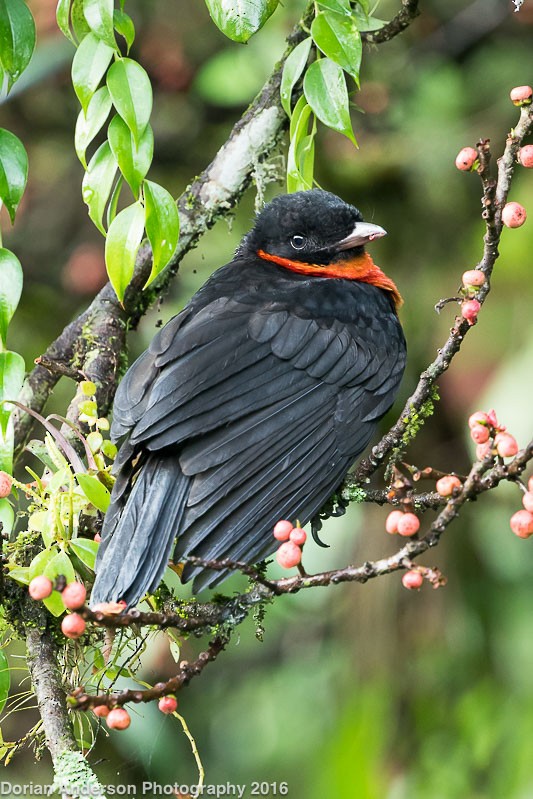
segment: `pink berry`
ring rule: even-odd
[[[132,722],[128,712],[123,708],[115,708],[107,715],[106,722],[108,727],[112,729],[123,730],[128,728]]]
[[[288,541],[281,544],[276,554],[276,559],[279,565],[286,569],[289,569],[297,565],[301,562],[302,552],[299,546],[297,546],[293,541]]]
[[[474,413],[469,417],[468,424],[470,428],[472,428],[477,425],[486,424],[490,421],[487,414],[479,411]]]
[[[520,538],[527,538],[533,535],[533,513],[527,510],[519,510],[513,514],[510,520],[510,526],[512,531]]]
[[[305,532],[302,528],[293,528],[290,534],[290,541],[297,545],[297,546],[302,547],[305,543],[307,538],[307,534]]]
[[[458,154],[455,160],[455,164],[457,168],[462,171],[467,171],[471,170],[471,169],[478,158],[478,151],[471,147],[464,147]]]
[[[482,444],[478,444],[476,448],[476,457],[478,461],[482,461],[491,453],[492,447],[489,442]]]
[[[9,474],[4,471],[0,471],[0,498],[4,498],[8,496],[11,492],[12,484],[12,478]]]
[[[419,517],[412,513],[404,513],[397,523],[398,533],[403,536],[411,536],[418,532],[420,525]]]
[[[281,520],[276,523],[273,530],[273,534],[276,539],[280,541],[287,541],[293,528],[293,526],[291,522],[287,520]]]
[[[412,590],[417,590],[422,586],[424,579],[422,574],[418,571],[410,570],[404,574],[402,578],[402,582],[405,588]]]
[[[487,414],[487,418],[488,424],[500,430],[506,429],[499,425],[497,418],[496,413],[494,409],[491,409]]]
[[[510,97],[515,106],[521,106],[530,105],[532,98],[533,94],[533,90],[530,86],[524,85],[526,86],[519,86],[512,89],[510,93]]]
[[[41,600],[50,596],[53,590],[52,580],[42,575],[34,578],[30,581],[28,589],[31,598],[35,600]]]
[[[462,483],[458,477],[454,475],[446,475],[438,480],[436,484],[436,489],[439,494],[444,497],[451,496],[455,489],[459,489],[462,487]]]
[[[106,705],[99,705],[95,707],[94,706],[93,711],[94,715],[101,718],[105,718],[109,715],[110,711],[109,707]]]
[[[85,620],[77,613],[73,613],[64,617],[61,624],[61,629],[66,638],[77,639],[84,633],[86,626]]]
[[[533,494],[533,475],[529,478],[528,483],[528,491],[532,492]]]
[[[526,510],[533,513],[533,492],[529,491],[523,495],[522,500],[523,505]]]
[[[158,703],[158,707],[161,712],[165,714],[171,714],[175,712],[177,708],[178,704],[177,699],[173,696],[169,695],[161,698]]]
[[[511,457],[517,454],[519,448],[516,439],[511,435],[507,433],[498,433],[494,440],[494,444],[498,453],[502,457]]]
[[[98,543],[100,543],[102,539],[99,533],[96,533],[93,540]]]
[[[479,311],[481,306],[478,300],[472,299],[463,302],[461,306],[461,314],[463,318],[467,320],[470,325],[472,325],[476,322]]]
[[[533,167],[533,145],[527,145],[519,149],[518,156],[518,160],[521,165],[525,167],[529,168]]]
[[[400,519],[404,516],[404,512],[397,510],[392,510],[388,515],[386,520],[385,525],[386,532],[390,534],[394,534],[398,533],[398,523]]]
[[[463,273],[462,277],[462,281],[465,286],[479,287],[483,285],[485,281],[485,274],[481,270],[475,269],[473,270],[469,270]]]
[[[489,440],[490,436],[490,431],[488,427],[481,425],[476,425],[471,428],[470,432],[472,440],[477,444],[483,444]]]
[[[516,202],[509,202],[504,207],[502,213],[502,220],[505,226],[509,228],[517,228],[523,225],[527,217],[527,212],[523,206]]]
[[[106,602],[98,603],[91,607],[92,611],[96,613],[100,612],[104,614],[120,614],[126,610],[127,604],[124,600],[117,602]]]
[[[86,591],[85,586],[81,583],[76,581],[67,585],[62,592],[62,597],[65,607],[71,610],[76,610],[80,608],[85,604],[86,596]]]

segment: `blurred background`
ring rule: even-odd
[[[235,635],[226,653],[181,695],[180,704],[205,766],[207,783],[247,784],[287,782],[291,799],[349,799],[533,799],[533,662],[532,605],[533,543],[517,539],[509,529],[509,516],[522,505],[518,488],[504,485],[466,509],[439,546],[420,561],[440,568],[449,579],[445,589],[406,592],[399,575],[282,598],[266,610],[264,642],[257,641],[253,618]],[[335,133],[319,131],[317,179],[321,186],[356,204],[367,219],[383,225],[390,235],[371,248],[375,261],[396,281],[406,301],[401,313],[409,346],[409,362],[396,412],[448,334],[456,308],[450,304],[437,316],[434,303],[457,292],[463,270],[475,267],[483,247],[479,179],[455,170],[454,159],[460,148],[490,137],[496,159],[519,115],[507,96],[513,86],[533,82],[533,1],[526,0],[518,14],[511,0],[421,0],[421,15],[406,33],[381,47],[364,48],[361,90],[354,94],[353,122],[360,150]],[[102,239],[89,220],[81,198],[82,169],[73,152],[73,130],[79,108],[68,78],[73,47],[56,31],[53,0],[30,0],[40,36],[32,64],[0,111],[0,124],[20,135],[30,154],[30,182],[13,230],[2,213],[5,244],[16,252],[24,267],[26,289],[10,328],[10,346],[25,355],[27,366],[88,303],[105,280]],[[176,195],[207,165],[284,50],[284,40],[305,4],[285,0],[263,30],[245,46],[229,42],[213,25],[203,2],[131,0],[126,4],[138,30],[133,52],[149,72],[154,88],[155,159],[150,175]],[[532,220],[517,230],[504,230],[491,296],[450,371],[440,382],[441,403],[408,454],[410,463],[466,473],[473,455],[465,421],[471,411],[493,407],[523,447],[531,433],[533,382],[533,318],[531,312]],[[134,711],[130,730],[109,735],[102,729],[90,757],[103,783],[142,785],[143,781],[194,785],[197,773],[189,743],[177,722],[150,706]],[[253,220],[255,193],[251,188],[229,222],[220,222],[185,259],[171,292],[130,337],[131,358],[147,346],[158,325],[179,311],[212,270],[227,261]],[[305,566],[312,571],[392,554],[397,542],[384,532],[385,509],[357,506],[324,528],[329,550],[306,546]],[[176,669],[165,636],[150,637],[141,677],[149,683],[170,677]],[[0,778],[14,782],[51,782],[48,753],[35,765],[33,752],[22,749]],[[5,741],[21,737],[38,718],[30,710],[11,714],[1,726]],[[510,197],[533,209],[533,175],[519,168]],[[51,404],[63,411],[73,386],[62,380]],[[390,19],[399,4],[382,0],[375,15]],[[184,642],[181,657],[192,657],[199,643]],[[240,578],[224,585],[225,594],[243,587]],[[283,180],[269,187],[269,196],[284,191]],[[283,154],[271,159],[283,173]]]

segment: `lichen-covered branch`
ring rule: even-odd
[[[419,8],[419,0],[402,0],[402,7],[398,13],[392,20],[377,31],[362,33],[362,38],[366,43],[373,44],[380,44],[390,40],[405,30],[420,13]]]

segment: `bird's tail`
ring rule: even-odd
[[[178,459],[174,456],[153,453],[144,463],[127,498],[112,496],[112,502],[105,518],[99,554],[96,563],[96,580],[91,593],[91,607],[98,603],[125,600],[128,606],[135,605],[145,593],[155,591],[162,577],[171,553],[177,526],[189,493],[190,479],[182,473]]]

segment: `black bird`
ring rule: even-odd
[[[232,261],[215,272],[180,314],[171,319],[124,376],[115,399],[112,438],[122,443],[114,469],[116,480],[103,528],[91,603],[124,600],[129,606],[157,588],[173,550],[174,562],[184,561],[183,581],[193,578],[195,591],[218,582],[227,575],[186,562],[187,555],[207,559],[231,558],[253,564],[265,558],[277,547],[271,529],[280,518],[308,522],[338,487],[350,466],[368,444],[378,421],[395,399],[405,364],[405,341],[396,310],[402,300],[395,286],[364,251],[365,244],[386,234],[382,228],[364,222],[359,210],[326,191],[314,190],[274,198],[257,217],[253,230],[244,237]]]

